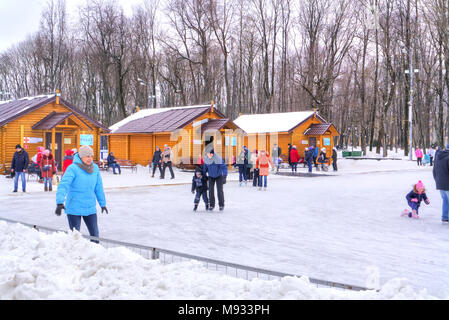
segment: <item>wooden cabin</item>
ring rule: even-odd
[[[206,105],[149,109],[142,109],[110,127],[110,133],[104,134],[107,138],[108,146],[108,152],[114,152],[114,156],[118,159],[131,160],[132,164],[148,165],[157,146],[163,151],[165,145],[171,146],[174,165],[192,165],[196,164],[200,155],[204,156],[204,151],[209,148],[214,148],[215,152],[225,159],[226,163],[230,163],[232,158],[237,152],[238,138],[243,139],[244,133],[229,119],[212,105]]]
[[[24,98],[13,101],[0,102],[0,161],[1,173],[9,172],[16,145],[20,144],[29,155],[30,159],[37,153],[37,148],[41,146],[51,151],[55,158],[58,169],[62,170],[64,151],[68,149],[79,149],[80,145],[90,145],[94,150],[94,160],[99,160],[100,154],[100,138],[103,131],[108,133],[109,129],[60,97],[59,91],[56,94]]]
[[[328,122],[315,111],[302,111],[300,112],[274,113],[268,114],[241,115],[233,122],[247,133],[244,140],[244,144],[248,147],[250,151],[256,150],[266,150],[271,154],[274,144],[280,145],[283,158],[288,158],[288,144],[295,145],[301,157],[303,157],[306,148],[310,146],[317,146],[321,149],[325,146],[327,155],[331,155],[334,144],[334,138],[340,135],[333,124]]]

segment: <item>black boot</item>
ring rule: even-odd
[[[206,211],[210,210],[209,209],[209,204],[206,204]]]
[[[194,204],[194,208],[193,211],[197,211],[198,205],[199,204]]]
[[[50,193],[52,190],[52,186],[50,184],[49,189]]]
[[[44,188],[45,193],[46,192],[48,191],[48,187],[46,185]]]

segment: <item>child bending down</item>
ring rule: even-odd
[[[207,188],[208,182],[207,177],[203,175],[202,171],[201,167],[197,168],[192,179],[192,186],[191,190],[194,195],[196,191],[196,193],[194,201],[194,209],[192,210],[196,211],[197,210],[200,199],[202,196],[204,203],[205,201],[206,210],[208,210],[209,206],[207,193],[208,187]]]
[[[425,192],[426,191],[424,186],[422,182],[420,180],[418,183],[413,186],[413,190],[409,192],[406,196],[407,201],[412,210],[408,215],[410,217],[419,218],[419,209],[420,205],[423,200],[428,206],[430,203],[430,201],[427,196]]]

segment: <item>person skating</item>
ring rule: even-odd
[[[436,185],[436,189],[440,191],[440,193],[442,200],[442,222],[446,224],[449,218],[449,150],[448,149],[444,150],[438,150],[438,151],[435,157],[433,169],[433,177],[435,181]]]
[[[427,154],[429,155],[430,165],[431,166],[433,166],[433,164],[435,156],[435,150],[433,146],[432,146],[428,149]]]
[[[250,158],[251,160],[251,171],[253,182],[253,187],[257,187],[258,185],[259,173],[259,169],[256,168],[256,163],[258,156],[258,150],[254,149],[252,153]]]
[[[156,170],[156,168],[159,168],[160,178],[162,177],[162,169],[161,165],[162,161],[162,152],[159,147],[160,146],[156,146],[155,149],[152,160],[153,169],[152,172],[152,176],[153,178]]]
[[[308,170],[309,174],[310,173],[312,172],[313,164],[313,147],[310,147],[306,149],[305,158],[305,162],[307,162]]]
[[[215,184],[217,187],[217,193],[219,205],[219,210],[221,211],[224,209],[225,201],[224,197],[223,186],[226,182],[227,173],[227,167],[225,163],[221,157],[216,154],[212,148],[211,150],[207,152],[207,157],[204,158],[203,174],[208,176],[209,187],[209,210],[212,211],[215,206]]]
[[[276,172],[279,172],[279,165],[280,167],[279,160],[280,156],[281,158],[281,153],[282,151],[280,147],[276,144],[274,144],[272,151],[271,158],[272,156],[272,161],[275,165],[275,167],[273,167],[273,172],[275,169],[276,166]]]
[[[76,229],[80,232],[81,218],[83,219],[88,229],[90,236],[95,237],[99,237],[99,232],[97,218],[96,202],[98,202],[101,208],[101,212],[108,214],[102,180],[99,168],[93,161],[94,151],[88,146],[82,146],[74,158],[73,164],[68,167],[58,187],[56,197],[56,202],[57,206],[55,212],[56,215],[60,216],[64,208],[67,215],[70,230]],[[97,239],[90,241],[98,243]]]
[[[274,164],[270,157],[267,154],[265,150],[261,150],[259,156],[256,161],[256,166],[259,170],[259,183],[258,181],[259,190],[262,190],[262,179],[263,181],[263,187],[266,192],[267,186],[267,180],[269,173],[269,166],[274,167]]]
[[[43,153],[45,149],[43,147],[39,146],[37,149],[37,153],[31,158],[31,162],[28,169],[28,172],[36,172],[39,178],[39,183],[43,183],[42,173],[41,172],[39,166],[40,161],[42,157]]]
[[[50,151],[48,149],[44,151],[44,152],[39,165],[44,181],[44,191],[52,191],[52,182],[53,176],[57,171],[54,158]]]
[[[418,147],[415,151],[415,155],[417,159],[417,164],[418,166],[422,166],[423,165],[422,161],[423,155],[423,151]]]
[[[195,171],[192,181],[191,191],[194,195],[195,193],[194,204],[194,209],[192,210],[196,211],[201,198],[201,196],[205,204],[206,210],[209,210],[209,204],[207,192],[208,189],[207,184],[208,186],[208,181],[207,177],[203,174],[202,167],[198,167]]]
[[[337,164],[337,151],[334,147],[332,150],[332,161],[333,171],[338,171]]]
[[[162,157],[163,166],[162,170],[161,179],[165,179],[165,171],[167,167],[169,168],[171,175],[171,179],[174,179],[175,177],[172,167],[171,153],[171,149],[166,143],[164,146],[164,150],[161,155]]]
[[[17,192],[18,188],[18,181],[21,177],[22,185],[22,191],[26,193],[26,182],[25,173],[29,163],[29,156],[27,152],[17,143],[16,147],[16,152],[14,153],[13,158],[11,164],[11,171],[14,175],[14,188],[13,192]]]
[[[243,183],[247,184],[248,177],[247,174],[247,168],[249,163],[248,154],[248,150],[246,146],[243,146],[242,150],[236,160],[236,165],[239,171],[239,186],[242,186]]]
[[[291,156],[292,145],[289,143],[288,146],[288,161],[290,167],[292,165]]]
[[[419,181],[418,183],[414,185],[412,190],[406,195],[407,202],[411,209],[412,209],[411,213],[404,209],[404,214],[408,213],[408,217],[420,218],[419,217],[419,209],[420,205],[423,200],[428,206],[430,203],[430,201],[427,196],[425,192],[426,191],[422,181]]]
[[[291,150],[290,153],[290,157],[292,172],[297,172],[297,166],[300,158],[299,153],[296,147],[296,145],[294,145]]]
[[[313,162],[316,168],[318,168],[317,159],[319,155],[319,148],[316,146],[312,147],[314,148],[313,151]]]

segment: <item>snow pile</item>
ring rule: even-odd
[[[124,248],[114,248],[106,249],[83,238],[78,232],[45,234],[19,224],[12,225],[0,221],[0,299],[223,299],[436,299],[424,290],[417,292],[410,287],[405,279],[395,279],[385,284],[379,292],[372,290],[356,292],[314,287],[305,276],[301,278],[288,277],[277,280],[266,280],[254,279],[250,281],[223,275],[206,269],[198,262],[183,262],[164,265],[158,261],[148,260]]]

